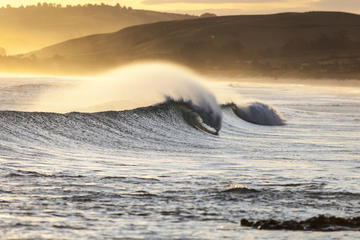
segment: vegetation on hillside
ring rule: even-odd
[[[308,13],[291,13],[268,15],[214,17],[201,18],[179,21],[164,22],[130,27],[114,33],[95,35],[74,39],[23,55],[3,57],[2,65],[10,69],[22,67],[32,71],[75,74],[91,73],[108,70],[121,65],[138,61],[155,60],[169,61],[188,66],[198,71],[211,74],[234,76],[240,75],[284,77],[360,78],[360,16],[346,13],[326,12],[312,12]]]
[[[135,10],[129,7],[118,4],[113,6],[102,3],[102,4],[69,5],[63,6],[59,4],[43,3],[39,3],[35,5],[20,6],[15,8],[10,6],[0,8],[0,46],[6,49],[9,54],[13,54],[27,52],[70,39],[84,36],[94,34],[118,31],[123,28],[134,25],[164,21],[178,20],[191,18],[191,16],[186,15],[163,13],[151,11],[139,10]]]

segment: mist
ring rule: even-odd
[[[42,93],[26,111],[35,111],[63,113],[76,111],[81,112],[96,112],[103,111],[132,109],[151,105],[163,102],[168,98],[185,101],[190,101],[194,104],[199,105],[209,104],[214,110],[219,108],[215,97],[205,86],[205,80],[189,70],[182,67],[166,63],[142,63],[144,64],[129,65],[95,77],[87,78],[69,78]]]

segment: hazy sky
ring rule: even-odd
[[[135,8],[142,9],[148,9],[161,11],[178,12],[182,12],[192,14],[199,14],[207,11],[219,14],[241,14],[264,13],[268,13],[290,11],[305,11],[320,10],[343,11],[358,13],[360,13],[360,0],[102,0],[52,0],[0,0],[0,5],[10,4],[14,6],[33,4],[39,2],[49,2],[60,3],[64,5],[69,4],[101,3],[114,4],[118,3]]]

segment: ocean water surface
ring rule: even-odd
[[[262,229],[241,225],[242,218],[253,223],[263,220],[290,221],[299,226],[299,222],[323,215],[327,218],[335,217],[344,220],[360,217],[360,90],[356,88],[307,86],[292,84],[259,84],[241,81],[211,83],[204,94],[203,90],[194,92],[200,96],[188,96],[180,98],[169,96],[158,103],[133,109],[107,111],[58,113],[29,110],[37,97],[63,80],[58,78],[16,77],[2,76],[0,92],[0,235],[4,239],[359,239],[359,225],[345,226],[334,221],[323,227],[308,230],[306,223],[303,230],[294,231],[285,226],[280,226],[278,230]],[[233,99],[242,99],[237,102],[221,102],[219,95],[225,96],[231,94]],[[215,97],[218,105],[214,106]]]

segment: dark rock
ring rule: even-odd
[[[267,230],[282,230],[305,231],[342,231],[347,230],[356,231],[360,231],[360,217],[348,218],[343,218],[331,216],[318,215],[320,216],[310,218],[302,221],[289,220],[287,221],[280,221],[272,219],[263,220],[255,221],[250,221],[246,219],[241,219],[240,224],[242,226],[255,228]]]

